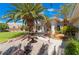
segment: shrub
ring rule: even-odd
[[[10,28],[9,27],[7,24],[1,23],[0,24],[0,30],[5,32],[9,30],[5,30]]]
[[[69,36],[75,36],[75,34],[78,30],[76,27],[72,26],[64,26],[61,28],[61,32]]]
[[[65,48],[65,54],[68,55],[79,55],[79,42],[76,40],[70,40],[67,44]]]

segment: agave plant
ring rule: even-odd
[[[7,22],[14,20],[14,22],[16,22],[20,20],[23,20],[23,24],[25,24],[26,26],[26,23],[30,32],[33,31],[34,21],[39,19],[43,19],[43,16],[38,14],[43,11],[45,8],[43,8],[41,4],[27,3],[13,3],[12,6],[13,7],[14,5],[15,9],[14,10],[10,10],[7,12],[9,12],[6,16],[5,14],[3,18],[9,18]]]

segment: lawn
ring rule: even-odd
[[[14,38],[24,34],[23,32],[0,32],[0,42],[4,42],[12,38]]]

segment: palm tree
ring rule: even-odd
[[[61,5],[61,10],[59,12],[60,15],[64,15],[64,19],[66,19],[68,16],[71,11],[72,13],[73,8],[74,10],[75,4],[71,3],[73,4],[69,4],[68,3],[64,4],[62,7]]]
[[[13,5],[12,3],[12,8],[13,6],[17,9],[7,11],[10,12],[2,18],[10,18],[7,22],[14,20],[14,22],[16,22],[22,19],[24,24],[26,25],[27,24],[29,31],[32,32],[33,30],[34,22],[35,20],[43,18],[43,17],[38,14],[43,11],[45,8],[43,8],[41,4],[27,3],[17,3],[19,4],[15,3]]]
[[[47,30],[45,31],[51,31],[51,20],[46,16],[45,15],[44,25],[45,25]]]

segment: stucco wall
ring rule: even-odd
[[[14,23],[8,23],[9,29],[10,32],[19,31],[20,31],[20,26],[18,24]]]

